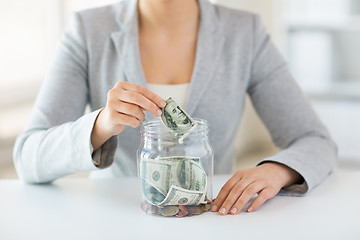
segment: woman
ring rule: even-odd
[[[185,109],[191,116],[206,119],[210,126],[210,141],[215,153],[214,173],[231,173],[234,159],[233,141],[243,110],[245,94],[249,94],[255,107],[271,134],[275,144],[283,149],[280,153],[262,160],[255,168],[237,171],[223,187],[214,202],[212,210],[224,215],[228,213],[238,214],[255,193],[259,195],[246,210],[250,212],[256,210],[267,200],[280,193],[304,195],[321,182],[332,171],[336,158],[336,148],[327,131],[317,118],[292,78],[286,64],[272,44],[258,17],[250,13],[213,5],[205,0],[129,0],[114,5],[84,11],[74,14],[37,100],[32,117],[26,129],[17,140],[14,155],[15,166],[21,179],[30,182],[48,182],[73,172],[105,169],[91,174],[100,177],[133,176],[137,173],[135,154],[140,141],[138,125],[151,115],[160,116],[160,110],[165,104],[160,88],[165,87],[173,94],[181,92],[180,97],[185,102]],[[88,103],[92,112],[83,116],[84,110]]]

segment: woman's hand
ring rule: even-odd
[[[95,122],[91,137],[91,142],[95,151],[112,136],[120,134],[124,130],[125,126],[130,126],[134,128],[138,127],[141,121],[143,121],[145,117],[144,111],[148,111],[157,116],[161,116],[161,111],[158,107],[163,107],[167,104],[164,100],[149,90],[145,88],[135,84],[123,81],[119,81],[108,93],[106,106],[99,114]]]
[[[258,195],[256,198],[247,209],[248,213],[257,210],[264,202],[273,197],[279,192],[281,188],[288,186],[301,181],[302,177],[297,172],[282,164],[273,162],[267,162],[257,167],[246,170],[239,170],[230,178],[222,188],[215,200],[213,201],[212,211],[219,211],[220,215],[225,215],[229,212],[234,215],[239,213],[250,199],[257,193]]]

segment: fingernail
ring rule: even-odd
[[[215,205],[212,206],[212,211],[217,211],[218,207]]]
[[[237,210],[238,209],[234,207],[231,211],[232,214],[236,214]]]
[[[162,111],[158,109],[157,112],[157,116],[161,116],[162,115]]]
[[[252,212],[253,210],[252,206],[251,208],[250,206],[247,210],[248,212]]]
[[[165,107],[166,106],[166,102],[162,100],[160,102],[160,107]]]
[[[221,209],[220,209],[219,213],[221,214],[225,214],[226,210],[227,209],[223,208]]]

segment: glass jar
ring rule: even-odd
[[[141,127],[141,136],[142,140],[137,152],[138,173],[142,199],[141,207],[144,212],[153,215],[158,215],[168,217],[173,216],[180,217],[196,215],[210,210],[212,198],[213,153],[208,140],[208,126],[206,121],[201,119],[194,119],[198,125],[190,132],[186,136],[182,136],[180,141],[179,137],[165,127],[161,121],[157,119],[143,123]]]

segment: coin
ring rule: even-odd
[[[201,209],[205,212],[210,210],[211,206],[211,204],[202,204],[201,207]]]
[[[183,217],[188,215],[188,211],[179,211],[177,215],[176,213],[176,217]]]
[[[143,203],[142,201],[141,207],[144,212],[147,212],[148,208],[149,208],[150,204],[145,201]]]
[[[158,208],[156,206],[150,205],[149,205],[147,211],[145,211],[149,214],[153,215],[157,215],[158,213]]]
[[[193,207],[194,206],[188,206],[187,212],[188,210],[188,216],[190,216],[194,215],[193,212],[194,214]]]
[[[182,211],[187,211],[188,210],[186,206],[182,205],[179,205],[179,209]]]
[[[167,206],[165,207],[160,209],[161,216],[162,215],[166,217],[168,217],[176,215],[178,212],[179,214],[179,208],[176,206]]]
[[[189,214],[191,210],[191,214],[194,215],[198,215],[202,213],[203,211],[203,209],[199,206],[192,206],[189,210]]]

